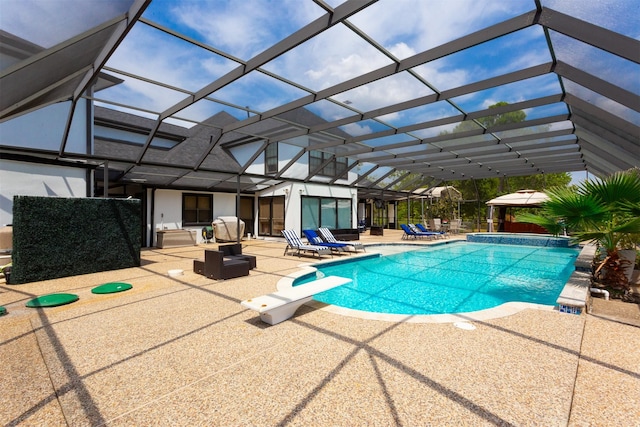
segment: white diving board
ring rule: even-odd
[[[335,276],[330,276],[305,284],[299,285],[269,294],[242,301],[241,305],[246,308],[251,309],[258,312],[262,321],[269,324],[274,325],[290,318],[300,306],[311,300],[315,294],[352,282],[352,279]]]

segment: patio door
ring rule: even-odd
[[[281,232],[284,228],[285,220],[285,196],[276,196],[274,197],[263,197],[259,198],[259,234],[262,236],[273,236],[280,237],[282,236]]]
[[[255,216],[254,209],[254,197],[240,196],[240,210],[239,215],[240,219],[244,221],[245,225],[245,234],[250,233],[255,237],[254,224],[254,220]]]

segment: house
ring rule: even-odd
[[[118,159],[128,163],[134,160],[144,142],[144,135],[154,123],[151,119],[101,107],[95,107],[94,148],[96,157],[109,159],[107,181],[102,167],[95,172],[95,196],[104,196],[106,183],[108,197],[134,197],[143,200],[144,221],[143,240],[150,246],[155,246],[157,230],[167,229],[195,229],[201,241],[200,230],[218,216],[239,216],[245,223],[245,234],[260,237],[281,237],[281,229],[317,228],[321,225],[337,228],[356,228],[357,190],[334,179],[339,174],[345,172],[345,182],[350,178],[346,162],[326,162],[321,153],[310,151],[290,162],[299,150],[294,144],[300,140],[277,142],[247,165],[242,165],[263,141],[255,138],[218,144],[211,148],[211,141],[222,126],[238,121],[224,111],[189,129],[163,123],[145,154],[144,161],[150,165],[128,170],[118,165]],[[321,119],[309,112],[297,113],[307,115],[303,120],[311,124]],[[192,166],[206,152],[200,172],[194,173]],[[311,179],[301,180],[293,177],[307,174]],[[173,168],[152,165],[172,164]]]

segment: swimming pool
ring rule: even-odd
[[[409,315],[464,313],[487,309],[515,301],[553,306],[564,285],[574,270],[574,263],[579,251],[572,248],[558,248],[455,242],[450,244],[423,247],[391,255],[370,257],[358,260],[343,260],[333,263],[316,265],[319,275],[333,275],[352,278],[353,282],[316,295],[314,299],[324,303],[355,310],[370,312]],[[293,282],[293,286],[315,280],[317,274],[302,277]]]

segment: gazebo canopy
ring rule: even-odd
[[[550,199],[544,192],[540,192],[533,190],[519,190],[517,192],[500,196],[485,203],[490,206],[527,207],[538,206]]]
[[[438,199],[441,198],[449,198],[453,200],[457,200],[462,198],[462,193],[453,186],[438,186],[430,188],[422,193],[421,196]]]

